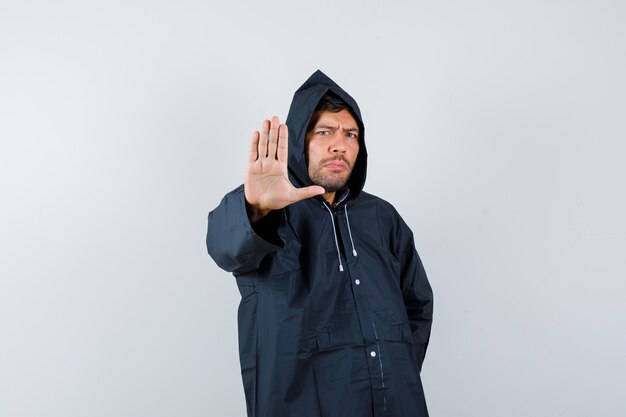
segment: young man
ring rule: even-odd
[[[365,183],[367,156],[360,110],[351,96],[318,70],[295,93],[286,124],[280,124],[277,117],[264,121],[260,132],[253,134],[244,184],[226,195],[218,207],[209,214],[207,245],[209,253],[220,267],[234,274],[242,297],[238,316],[240,360],[249,417],[420,417],[428,415],[420,377],[420,371],[429,338],[432,319],[432,292],[413,242],[412,232],[389,203],[362,190]]]

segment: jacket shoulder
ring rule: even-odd
[[[356,211],[360,211],[367,218],[371,220],[375,220],[379,228],[381,236],[387,236],[387,238],[397,241],[404,241],[412,238],[412,231],[394,206],[386,200],[372,194],[362,191],[354,201],[352,206]]]
[[[377,196],[364,191],[361,191],[357,199],[354,200],[353,205],[375,208],[381,214],[385,214],[391,216],[397,217],[401,219],[400,215],[393,205],[389,202]]]

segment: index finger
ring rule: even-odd
[[[286,124],[282,124],[279,126],[278,145],[278,149],[277,156],[279,161],[283,162],[287,162],[288,158],[288,128]]]
[[[258,131],[255,131],[252,135],[250,148],[249,153],[249,157],[248,162],[251,163],[255,162],[258,158],[259,156],[258,151],[258,147],[259,139],[260,135]]]

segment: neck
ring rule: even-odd
[[[325,200],[332,206],[333,205],[335,200],[336,192],[332,191],[334,192],[329,192],[325,193],[322,195]]]

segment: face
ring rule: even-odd
[[[324,187],[327,193],[339,190],[347,183],[356,161],[359,150],[359,131],[357,122],[347,109],[339,112],[322,111],[315,115],[317,120],[306,136],[306,151],[309,177],[314,184]]]

